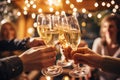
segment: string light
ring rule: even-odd
[[[27,10],[27,7],[25,5],[24,10]]]
[[[39,13],[42,13],[42,9],[40,7],[38,10]]]
[[[56,11],[55,14],[58,15],[59,15],[59,11]]]
[[[28,28],[27,32],[32,35],[34,33],[34,29],[35,28],[31,27],[29,28]]]
[[[105,6],[110,7],[111,6],[110,3],[106,3],[108,4]]]
[[[76,0],[76,2],[83,2],[83,0]]]
[[[25,11],[23,13],[24,15],[28,15],[26,14],[29,12]]]
[[[70,8],[74,8],[74,4],[70,4]]]
[[[11,3],[11,0],[7,0],[8,3]]]
[[[53,8],[49,8],[49,11],[52,12],[53,12],[54,9]]]
[[[70,1],[68,0],[66,0],[66,4],[70,4]]]
[[[29,2],[26,6],[29,7],[30,7],[30,6]]]
[[[68,76],[64,76],[62,80],[70,80],[70,78]]]
[[[65,13],[65,11],[61,11],[61,15],[64,15]]]
[[[75,16],[78,14],[75,12],[73,12],[72,15]]]
[[[82,10],[83,13],[86,13],[86,9],[84,7]]]
[[[34,22],[33,27],[37,28],[35,27],[37,27],[37,22]]]
[[[34,5],[31,7],[36,8],[36,4],[32,4]]]
[[[91,18],[92,17],[92,13],[89,13],[88,16],[89,17]]]
[[[73,8],[73,11],[76,12],[77,10],[77,8]]]
[[[31,0],[30,3],[31,5],[34,4],[34,1]]]
[[[115,9],[118,9],[120,7],[117,5],[115,5]]]
[[[31,15],[34,20],[36,16],[36,14],[35,13],[31,13],[33,14]]]
[[[105,6],[105,2],[102,2],[102,6]]]
[[[117,11],[114,7],[112,11],[114,12],[112,13],[114,13],[118,12]]]
[[[100,14],[98,14],[97,17],[100,18],[103,16]]]
[[[86,22],[82,22],[81,24],[83,28],[84,27],[86,26]]]
[[[17,15],[20,16],[21,14],[21,12],[17,12]]]
[[[115,1],[113,0],[111,2],[111,4],[115,4]]]
[[[98,7],[99,5],[96,1],[94,5],[96,7]]]
[[[28,4],[28,0],[25,0],[25,4]]]

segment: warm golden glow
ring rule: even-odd
[[[102,6],[105,6],[105,2],[102,2]]]
[[[77,10],[77,8],[73,8],[73,11],[76,12]]]
[[[68,76],[64,76],[62,80],[70,80],[70,78]]]
[[[108,4],[105,6],[110,7],[111,6],[110,3],[106,3]]]
[[[39,13],[42,13],[42,9],[40,7],[38,10]]]
[[[114,8],[112,11],[115,13],[117,10]]]
[[[100,14],[98,14],[97,17],[100,18],[103,16]]]
[[[120,7],[117,5],[115,5],[115,9],[118,9]]]
[[[85,7],[84,9],[83,7],[82,12],[85,13],[86,11]]]
[[[70,4],[70,1],[68,0],[66,0],[66,4]]]
[[[76,0],[76,2],[83,2],[83,0]]]
[[[100,6],[99,5],[97,2],[93,5],[96,7]]]
[[[51,77],[50,76],[46,76],[46,80],[51,80]]]
[[[111,4],[115,4],[115,1],[113,0],[111,2]]]
[[[70,8],[74,8],[74,4],[70,4]]]
[[[89,12],[88,17],[92,17],[92,13],[90,13]]]
[[[53,12],[54,9],[53,8],[49,8],[50,12]]]
[[[56,11],[55,14],[58,15],[60,14],[59,11]]]
[[[86,26],[86,22],[82,22],[81,24],[83,28],[84,27]]]
[[[34,5],[31,7],[36,8],[37,7],[36,4],[32,4]]]
[[[26,15],[29,13],[26,11],[24,11],[23,14]]]
[[[31,15],[34,20],[36,16],[36,14],[35,13],[31,13],[33,14]]]
[[[17,16],[20,16],[21,14],[21,12],[17,12]]]

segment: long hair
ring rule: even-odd
[[[116,39],[119,46],[120,46],[120,15],[108,15],[102,19],[101,24],[102,24],[106,21],[111,22],[109,21],[114,21],[118,30],[116,38],[118,39]],[[102,33],[102,28],[101,26],[100,33],[100,34],[102,38],[103,45],[106,45],[106,43],[103,32]]]
[[[10,22],[7,22],[3,24],[0,26],[0,39],[3,39],[4,38],[3,31],[4,31],[3,28],[6,24],[7,25],[11,26],[14,31],[15,35],[14,36],[15,39],[17,35],[16,34],[16,29],[14,24]]]

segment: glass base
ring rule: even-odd
[[[86,76],[90,71],[90,67],[87,65],[83,65],[83,66],[78,68],[74,68],[73,70],[69,72],[69,74],[71,77],[78,78]]]
[[[57,63],[57,65],[64,67],[67,67],[72,65],[74,61],[72,60],[64,61],[58,60]]]
[[[61,66],[53,65],[55,66],[46,67],[48,68],[43,68],[41,71],[43,75],[52,77],[60,75],[63,71],[62,67]]]

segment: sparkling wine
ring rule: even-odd
[[[46,44],[53,45],[57,43],[58,41],[59,35],[59,31],[57,29],[53,29],[53,30],[49,28],[46,26],[41,26],[37,28],[38,32],[38,33],[43,40],[44,40]]]
[[[69,42],[69,43],[73,49],[76,49],[81,40],[81,36],[80,31],[75,29],[70,29],[72,30],[68,30],[64,32],[64,35],[67,42]]]

